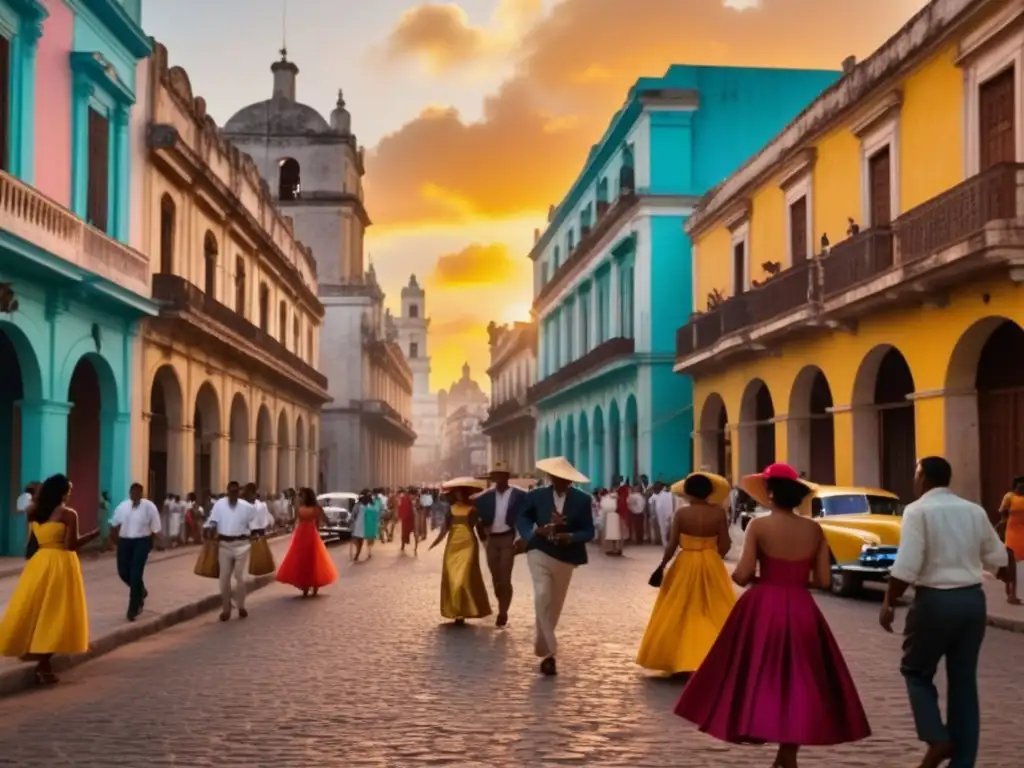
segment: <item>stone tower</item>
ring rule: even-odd
[[[400,317],[397,322],[399,341],[413,374],[413,397],[428,395],[430,391],[429,381],[431,368],[428,347],[428,337],[429,320],[426,316],[425,291],[418,283],[416,276],[412,275],[407,286],[402,289],[401,294],[402,304]]]

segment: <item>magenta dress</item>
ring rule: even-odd
[[[808,587],[813,560],[787,561],[759,554],[760,578],[739,599],[706,659],[689,681],[675,707],[675,713],[697,725],[701,731],[725,742],[826,746],[858,741],[871,735],[870,725],[842,654]]]

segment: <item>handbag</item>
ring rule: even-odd
[[[657,569],[652,574],[648,582],[649,585],[656,588],[660,588],[662,584],[664,573],[664,565],[659,565]]]
[[[25,560],[31,559],[36,552],[38,551],[39,547],[38,541],[34,533],[30,531],[26,544],[25,555]]]
[[[276,569],[274,558],[266,538],[258,538],[252,542],[249,563],[249,575],[258,577],[273,573]]]
[[[206,578],[218,579],[220,575],[219,554],[219,544],[217,540],[213,539],[209,539],[204,541],[197,560],[194,571],[195,575]]]

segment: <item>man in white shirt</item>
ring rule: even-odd
[[[977,681],[977,664],[987,624],[987,606],[982,584],[984,567],[999,569],[1001,578],[1006,578],[1007,552],[983,508],[957,496],[948,489],[952,474],[950,464],[940,456],[920,459],[914,480],[919,499],[905,508],[899,548],[880,615],[880,625],[891,633],[896,603],[911,585],[916,595],[906,617],[901,670],[906,684],[919,739],[929,745],[922,767],[936,768],[949,758],[949,768],[973,768],[978,750],[980,723]],[[944,724],[933,679],[941,658],[946,657],[948,721]]]
[[[662,544],[666,544],[669,538],[669,534],[675,511],[675,498],[668,486],[658,482],[656,493],[652,496],[651,501],[661,538]]]
[[[116,542],[116,560],[118,576],[130,588],[127,620],[134,621],[141,612],[148,594],[144,583],[143,576],[148,557],[152,549],[154,536],[161,534],[161,515],[155,504],[143,497],[143,486],[139,483],[132,483],[128,498],[116,507],[110,518],[111,540]]]
[[[221,622],[231,618],[233,596],[240,618],[244,619],[249,615],[245,607],[246,590],[245,579],[251,547],[251,535],[255,527],[256,510],[254,506],[239,496],[240,488],[238,481],[231,481],[227,488],[227,494],[214,504],[205,526],[218,539],[219,581],[222,603]],[[232,577],[235,583],[235,593],[232,597]]]
[[[16,510],[18,514],[25,515],[33,501],[35,495],[38,489],[39,483],[31,483],[25,487],[23,492],[18,498],[16,502]]]
[[[473,501],[479,517],[479,524],[485,536],[487,563],[492,577],[493,587],[499,608],[496,623],[497,627],[505,627],[508,621],[508,612],[513,594],[512,577],[515,554],[514,550],[516,518],[526,499],[525,492],[508,484],[511,476],[507,463],[500,461],[495,463],[489,477],[495,484]]]

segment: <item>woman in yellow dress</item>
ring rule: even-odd
[[[89,649],[89,631],[84,584],[77,550],[98,536],[97,530],[80,537],[78,514],[66,504],[72,485],[65,475],[53,475],[44,482],[29,513],[30,536],[34,537],[38,547],[26,563],[0,625],[0,654],[37,662],[36,676],[41,685],[58,682],[50,666],[53,654],[81,654]]]
[[[444,484],[443,489],[451,495],[451,508],[437,537],[431,545],[431,550],[447,538],[444,554],[441,587],[441,613],[444,618],[453,620],[458,625],[464,624],[466,619],[484,618],[492,614],[480,564],[480,549],[477,537],[477,513],[471,501],[471,494],[486,490],[486,483],[472,478],[459,478]]]
[[[686,497],[690,502],[675,511],[662,562],[650,582],[661,587],[636,659],[637,664],[645,668],[675,675],[694,672],[701,664],[717,637],[736,601],[736,595],[723,560],[732,545],[727,516],[721,505],[729,495],[730,487],[726,478],[708,473],[693,473],[671,490]],[[681,552],[666,573],[665,569],[679,548]]]

